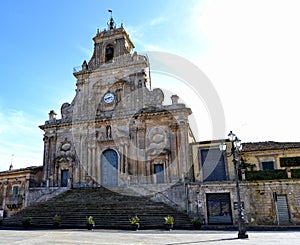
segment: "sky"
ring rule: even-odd
[[[43,132],[37,127],[47,121],[49,111],[53,109],[58,113],[63,102],[71,102],[75,94],[76,80],[73,74],[73,68],[81,65],[84,60],[89,60],[93,51],[93,39],[98,28],[105,29],[110,16],[107,10],[111,8],[117,27],[122,23],[134,44],[137,52],[159,51],[171,53],[188,60],[197,66],[207,77],[217,93],[222,105],[225,121],[224,138],[230,130],[234,131],[243,142],[268,141],[300,141],[299,89],[300,75],[299,71],[300,47],[300,2],[296,0],[163,0],[140,1],[96,0],[77,1],[71,0],[28,0],[26,1],[5,1],[1,3],[0,76],[1,85],[0,96],[0,171],[7,170],[12,161],[14,168],[42,165],[43,157]],[[191,119],[197,141],[209,140],[214,138],[209,108],[201,95],[193,96],[193,88],[174,78],[154,72],[152,76],[152,87],[160,87],[178,95],[183,103],[192,108],[194,114]]]

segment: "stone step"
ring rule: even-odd
[[[24,217],[30,217],[32,225],[38,227],[48,227],[53,225],[53,218],[55,214],[61,215],[61,226],[66,228],[71,227],[84,227],[86,224],[86,217],[92,215],[96,224],[97,228],[129,228],[129,218],[137,214],[140,218],[142,228],[159,228],[163,226],[165,216],[170,215],[174,216],[175,222],[174,227],[182,227],[187,228],[191,227],[190,221],[186,214],[177,211],[163,203],[155,202],[151,201],[149,197],[145,196],[132,196],[128,195],[133,191],[115,187],[114,191],[101,187],[99,188],[71,189],[47,201],[35,204],[25,209],[13,216],[4,219],[4,225],[11,226],[20,226]],[[126,192],[126,194],[120,194]]]

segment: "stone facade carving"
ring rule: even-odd
[[[70,120],[71,122],[72,118],[73,108],[71,107],[74,107],[70,104],[66,102],[67,103],[64,103],[61,107],[61,116],[62,120]]]
[[[163,105],[164,95],[163,91],[158,88],[151,90],[151,80],[149,74],[149,62],[147,57],[140,55],[136,52],[132,53],[134,46],[124,28],[120,27],[97,33],[93,39],[95,44],[93,55],[89,62],[83,62],[82,71],[75,71],[74,75],[77,79],[75,97],[71,103],[64,103],[61,108],[61,119],[47,121],[39,127],[44,131],[44,172],[43,179],[47,186],[60,186],[67,181],[67,186],[80,186],[99,185],[126,185],[140,183],[147,183],[154,184],[159,182],[170,183],[178,182],[190,169],[186,160],[188,156],[189,132],[188,120],[191,110],[182,104],[174,105]],[[170,128],[170,125],[183,125],[182,121],[186,127],[176,127]],[[109,181],[116,178],[115,182]]]

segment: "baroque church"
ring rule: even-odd
[[[195,141],[189,125],[188,117],[193,112],[184,105],[178,102],[179,98],[177,95],[172,95],[172,105],[164,105],[164,92],[158,88],[152,89],[148,57],[133,52],[134,46],[123,26],[117,27],[112,17],[111,18],[107,30],[98,30],[94,39],[94,53],[88,62],[84,61],[80,69],[74,69],[74,75],[76,79],[76,93],[72,103],[63,103],[61,107],[61,119],[57,119],[54,110],[50,111],[48,120],[40,127],[44,132],[43,187],[72,187],[103,186],[127,186],[135,184],[145,184],[176,183],[189,174],[190,168],[188,161],[189,142]]]
[[[39,126],[44,132],[44,147],[43,166],[7,170],[0,173],[0,221],[19,223],[24,211],[33,204],[44,203],[51,199],[59,198],[63,192],[72,191],[77,192],[96,189],[90,197],[92,201],[97,194],[96,206],[106,205],[98,189],[120,189],[128,191],[134,189],[138,194],[152,196],[153,200],[163,203],[178,210],[183,214],[199,218],[204,225],[237,225],[239,218],[237,210],[238,201],[245,212],[246,220],[251,226],[268,225],[300,225],[299,205],[300,185],[300,142],[268,142],[244,143],[237,169],[232,154],[232,142],[224,139],[209,141],[195,142],[189,123],[189,117],[192,113],[191,109],[180,103],[177,95],[171,95],[171,104],[166,106],[164,92],[158,88],[152,89],[149,57],[133,52],[134,46],[123,26],[116,27],[112,16],[107,29],[98,30],[94,38],[94,52],[89,61],[83,61],[82,66],[73,70],[76,81],[76,91],[73,101],[63,103],[58,118],[54,110],[49,111],[49,119]],[[47,220],[52,219],[51,215],[54,207],[50,201]],[[149,208],[148,216],[149,220],[154,215]],[[129,222],[125,212],[124,221],[119,217],[121,222]],[[225,143],[227,147],[221,151],[219,146]],[[70,212],[70,221],[75,214]],[[45,225],[46,220],[42,220],[40,224]],[[124,204],[117,212],[124,209]],[[185,222],[191,223],[188,218]],[[97,204],[102,200],[102,205]]]

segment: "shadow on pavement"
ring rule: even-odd
[[[239,238],[226,238],[222,239],[211,239],[198,241],[188,242],[171,243],[165,245],[178,245],[193,244],[205,243],[210,242],[216,242],[221,241],[219,242],[232,240],[236,240]]]

